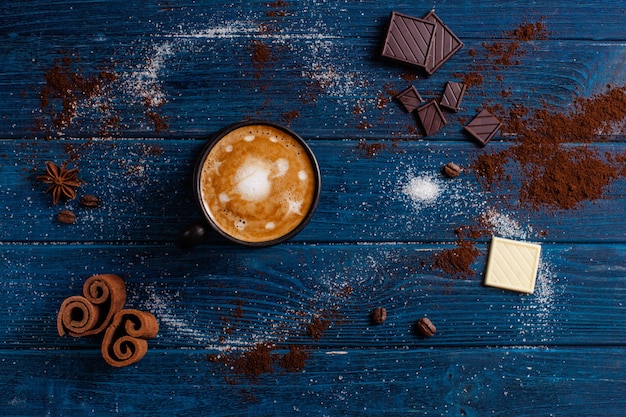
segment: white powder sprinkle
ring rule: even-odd
[[[563,284],[558,283],[558,279],[553,270],[553,266],[549,261],[546,254],[542,252],[534,293],[524,298],[513,314],[522,324],[520,330],[520,336],[530,335],[538,339],[543,343],[552,341],[554,330],[553,316],[559,312],[559,306],[555,303],[557,299],[564,291]]]
[[[160,44],[153,45],[152,49],[146,62],[136,67],[129,73],[123,74],[122,82],[124,91],[128,92],[128,98],[134,96],[144,104],[150,107],[157,108],[161,106],[167,101],[162,87],[162,83],[159,77],[164,70],[167,60],[173,56],[177,50],[177,46],[169,42],[164,42]]]
[[[406,195],[410,197],[413,202],[417,203],[430,204],[436,201],[441,193],[441,187],[437,180],[428,176],[419,176],[410,178],[407,184],[402,187],[402,192]]]
[[[528,226],[524,229],[519,223],[519,222],[507,215],[499,212],[493,209],[488,209],[484,214],[484,218],[491,228],[494,234],[502,237],[509,238],[527,240],[532,233],[532,227]]]

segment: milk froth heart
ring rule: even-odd
[[[251,124],[241,126],[227,132],[213,144],[202,162],[199,181],[201,203],[206,214],[215,227],[222,233],[236,240],[246,243],[258,243],[275,241],[291,233],[307,220],[315,206],[319,193],[319,172],[313,156],[303,143],[287,130],[270,124]]]

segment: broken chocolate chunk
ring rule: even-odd
[[[502,123],[489,112],[484,109],[463,129],[476,140],[480,145],[484,146],[494,137],[498,130],[502,127]]]
[[[466,87],[463,83],[449,81],[446,85],[443,95],[440,102],[440,107],[453,112],[457,112],[460,108],[460,104],[465,93]]]
[[[416,109],[420,104],[424,102],[423,98],[421,96],[417,90],[414,86],[411,86],[406,89],[394,97],[401,102],[406,110],[410,113]]]
[[[445,126],[447,122],[435,99],[433,99],[426,104],[418,108],[417,112],[419,120],[426,136],[432,135]]]
[[[422,19],[417,18],[395,12],[392,12],[382,54],[383,57],[404,63],[412,65],[425,70],[427,65],[427,60],[430,54],[431,43],[435,30],[435,24]]]
[[[432,43],[426,63],[426,72],[431,75],[455,54],[463,45],[462,41],[451,31],[435,13],[434,11],[431,11],[422,19],[431,23],[435,24],[435,28],[432,40]]]

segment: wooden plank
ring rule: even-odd
[[[333,40],[322,58],[315,58],[315,45],[306,40],[289,40],[295,49],[265,68],[259,79],[250,59],[250,50],[237,42],[218,40],[218,46],[193,38],[152,38],[123,55],[129,57],[127,62],[110,63],[119,52],[106,50],[94,55],[77,47],[71,49],[83,58],[75,65],[91,77],[112,66],[119,77],[99,99],[111,103],[107,111],[100,111],[87,101],[78,102],[79,115],[70,126],[52,130],[52,135],[100,136],[109,114],[114,112],[120,119],[113,135],[168,137],[181,138],[206,135],[228,124],[252,117],[287,123],[306,136],[328,139],[338,136],[349,138],[415,138],[419,127],[413,116],[406,113],[393,99],[395,94],[413,83],[425,98],[439,98],[447,81],[460,81],[460,77],[473,72],[473,63],[488,64],[470,56],[467,51],[481,48],[481,41],[467,41],[467,46],[432,77],[413,81],[402,79],[412,70],[376,60],[376,53],[365,39]],[[430,140],[458,140],[463,120],[467,121],[485,104],[523,105],[529,108],[538,108],[544,101],[559,108],[568,106],[575,96],[601,92],[607,84],[625,85],[626,75],[619,63],[625,46],[605,42],[545,41],[532,46],[520,65],[485,71],[483,84],[468,89],[458,115],[448,115],[450,123]],[[14,45],[24,50],[22,57],[11,52],[12,68],[0,75],[0,85],[4,85],[0,107],[0,137],[23,137],[44,136],[50,132],[38,128],[41,115],[39,93],[44,80],[44,71],[52,67],[54,59],[64,57],[57,50],[67,49],[69,45],[53,43],[34,69],[29,49],[38,45]],[[156,96],[164,98],[166,104],[152,109],[167,120],[168,128],[158,130],[146,114],[145,100],[151,100]],[[207,66],[206,62],[222,60],[220,66]],[[332,61],[334,55],[344,57],[340,62]],[[311,61],[293,64],[306,59]]]
[[[173,351],[153,350],[137,365],[121,369],[110,369],[103,363],[97,352],[4,351],[0,366],[4,378],[0,379],[0,411],[3,415],[26,416],[48,414],[61,415],[108,415],[130,414],[142,416],[164,415],[207,415],[218,416],[249,415],[266,416],[302,414],[307,415],[402,415],[410,413],[425,415],[451,414],[468,416],[509,414],[513,409],[516,416],[556,415],[577,417],[582,409],[587,416],[620,415],[626,405],[623,358],[626,353],[623,348],[584,349],[570,348],[494,348],[490,349],[430,349],[388,350],[348,349],[339,354],[319,350],[313,351],[303,372],[285,374],[277,367],[275,373],[263,375],[253,380],[241,375],[233,375],[205,361],[207,350]]]
[[[576,96],[597,94],[608,84],[625,85],[623,2],[578,2],[470,1],[437,5],[437,13],[465,43],[465,47],[430,78],[417,77],[413,70],[377,58],[390,11],[420,16],[432,6],[413,2],[299,0],[274,2],[68,0],[60,2],[38,0],[0,4],[0,202],[0,296],[3,313],[0,317],[0,415],[352,415],[582,415],[621,415],[626,407],[623,363],[626,329],[623,321],[626,196],[623,179],[614,182],[602,200],[557,213],[518,207],[514,190],[486,191],[467,170],[452,182],[439,177],[439,168],[450,159],[466,167],[481,151],[461,133],[462,125],[486,104],[542,106],[544,101],[564,110]],[[322,166],[324,189],[318,210],[309,226],[290,243],[257,251],[225,244],[215,238],[192,252],[180,252],[172,243],[177,232],[197,218],[189,178],[204,137],[230,123],[249,117],[270,119],[290,125],[310,142]],[[92,274],[113,272],[127,279],[128,305],[154,313],[162,327],[142,362],[124,369],[110,369],[100,357],[100,338],[58,337],[55,326],[57,310],[64,298],[80,293],[83,281]],[[480,253],[471,267],[474,276],[454,278],[431,268],[434,255],[455,247],[455,228],[475,225],[480,215],[492,216],[491,233],[542,243],[543,253],[536,293],[527,296],[482,286],[489,237],[473,242]],[[69,126],[50,129],[39,99],[45,73],[58,58],[75,57],[69,70],[93,77],[105,69],[118,74],[93,97],[76,103],[78,112]],[[417,139],[417,122],[391,100],[394,92],[414,83],[425,98],[437,97],[446,82],[475,71],[485,79],[468,90],[460,110],[436,136]],[[303,372],[286,373],[279,368],[253,379],[207,360],[207,354],[230,355],[260,343],[277,344],[281,356],[293,344],[310,353]],[[48,159],[60,162],[71,156],[87,183],[78,191],[98,195],[103,205],[94,211],[80,208],[75,200],[55,207],[34,178]],[[507,32],[526,22],[545,22],[548,38],[523,43],[519,64],[492,68],[482,43],[509,43]],[[424,175],[442,191],[434,203],[417,203],[402,191],[410,179]],[[417,338],[411,327],[422,315],[432,318],[439,330],[431,340]],[[616,135],[593,147],[601,151],[626,152],[626,136]],[[78,214],[77,225],[62,226],[54,219],[60,208],[70,208]],[[378,305],[388,309],[387,323],[373,327],[367,315]],[[262,63],[251,58],[255,41],[269,48],[270,56]],[[383,148],[370,155],[357,145],[362,138]],[[492,141],[487,150],[502,150],[513,137]],[[159,117],[169,126],[156,129]]]
[[[378,35],[379,26],[386,24],[390,11],[394,10],[420,17],[429,12],[429,5],[403,1],[385,4],[373,1],[329,3],[304,0],[295,0],[285,3],[233,1],[229,2],[217,1],[206,2],[180,1],[168,4],[155,2],[147,4],[139,0],[120,1],[80,0],[65,1],[61,4],[48,0],[39,0],[26,3],[5,3],[0,9],[1,13],[16,18],[2,22],[7,32],[22,34],[35,33],[41,36],[61,34],[64,26],[70,36],[101,31],[115,34],[130,31],[129,35],[142,34],[149,30],[167,30],[183,21],[195,27],[204,27],[230,21],[241,21],[247,19],[258,22],[271,22],[284,28],[304,32],[319,26],[313,23],[323,21],[330,28],[346,37],[367,35],[372,36]],[[488,4],[474,0],[457,4],[439,5],[436,9],[439,16],[457,33],[467,37],[489,39],[494,35],[510,29],[512,25],[543,20],[552,25],[551,36],[564,39],[624,40],[621,17],[625,6],[621,3],[598,0],[583,3],[565,0],[555,4],[537,3],[529,4],[523,1],[494,0]],[[577,25],[567,24],[569,19],[582,23]]]
[[[516,206],[516,193],[505,190],[486,191],[468,170],[455,180],[445,180],[438,170],[451,159],[465,168],[483,151],[467,140],[459,143],[387,142],[377,155],[369,157],[352,141],[314,141],[309,141],[319,161],[322,170],[323,190],[320,204],[311,222],[294,242],[450,242],[456,240],[454,230],[460,226],[476,225],[479,216],[488,213],[499,218],[505,227],[496,227],[493,232],[545,242],[624,242],[623,219],[626,215],[624,180],[618,180],[608,189],[603,200],[585,204],[581,208],[553,213]],[[90,142],[78,140],[24,141],[0,140],[0,193],[6,209],[0,213],[0,240],[17,242],[172,242],[180,231],[199,218],[199,212],[193,200],[191,178],[194,161],[204,141],[184,140],[109,140]],[[50,196],[43,193],[47,187],[33,179],[45,170],[44,161],[51,160],[58,163],[69,158],[67,151],[68,145],[79,158],[73,164],[81,170],[80,177],[88,183],[79,188],[79,195],[94,194],[102,200],[101,208],[93,210],[82,209],[75,200],[53,207]],[[441,192],[434,201],[425,203],[411,198],[402,189],[415,177],[426,177]],[[73,209],[78,217],[77,224],[69,226],[59,224],[55,217],[61,208]],[[597,145],[604,152],[625,152],[624,143]],[[490,150],[502,149],[506,145],[491,143]]]
[[[364,10],[362,2],[317,6],[322,9],[310,8],[307,2],[291,2],[284,19],[268,18],[272,8],[265,3],[221,7],[217,4],[173,6],[176,12],[164,11],[164,6],[156,4],[135,8],[87,2],[68,2],[62,7],[48,1],[6,6],[3,12],[16,18],[5,20],[6,45],[0,52],[5,68],[0,75],[0,137],[22,137],[37,134],[36,121],[40,114],[39,92],[44,81],[44,71],[50,68],[62,49],[81,58],[75,67],[92,76],[105,69],[116,71],[120,77],[100,99],[108,102],[121,118],[119,129],[126,135],[178,137],[202,135],[249,116],[277,120],[286,119],[307,136],[325,138],[340,136],[353,138],[412,137],[416,122],[395,103],[379,106],[410,83],[402,78],[413,71],[377,59],[386,20],[393,7],[418,15],[424,6],[405,4],[390,5],[371,2]],[[546,5],[534,5],[532,11],[523,3],[497,2],[489,5],[473,3],[437,11],[466,43],[465,48],[432,77],[414,81],[425,97],[439,96],[446,81],[472,71],[475,64],[488,64],[482,55],[470,56],[469,50],[481,51],[483,41],[502,41],[501,33],[516,28],[524,18],[545,19],[550,33],[548,40],[537,40],[523,46],[526,52],[519,65],[484,71],[485,84],[468,92],[456,120],[469,118],[486,102],[514,102],[536,108],[543,100],[562,108],[570,103],[574,95],[588,95],[601,91],[607,83],[626,84],[626,75],[620,62],[624,51],[620,5],[614,3],[595,6],[574,4],[561,9]],[[93,103],[81,103],[83,118],[79,124],[61,129],[63,134],[90,136],[101,134],[104,115],[93,109]],[[157,132],[146,114],[145,99],[161,96],[168,102],[155,110],[168,119],[169,128]],[[271,46],[275,56],[257,69],[251,59],[251,44],[257,39]],[[438,138],[454,138],[460,127],[455,123],[446,127]],[[276,25],[280,31],[265,31],[267,24]],[[119,18],[120,10],[128,10],[127,18]],[[298,112],[300,117],[293,119],[286,114]],[[586,21],[583,25],[571,25],[571,21]],[[99,6],[98,14],[85,12]],[[502,99],[503,90],[512,96]],[[475,15],[483,24],[477,25]]]
[[[480,254],[472,265],[473,276],[465,278],[454,277],[432,268],[434,255],[452,246],[415,244],[339,245],[286,245],[258,250],[205,246],[190,254],[181,254],[173,246],[107,245],[5,245],[0,256],[1,293],[5,312],[0,319],[0,339],[4,348],[35,349],[42,348],[97,348],[100,338],[60,338],[56,332],[56,314],[64,298],[81,294],[83,282],[94,273],[116,273],[127,281],[129,307],[154,312],[161,325],[159,336],[150,345],[166,348],[205,348],[226,349],[252,345],[258,342],[309,344],[318,348],[339,349],[343,347],[396,348],[498,346],[530,345],[535,346],[622,346],[626,341],[626,330],[623,320],[625,245],[545,245],[535,294],[527,295],[482,286],[488,246],[478,244]],[[412,326],[422,316],[429,316],[439,329],[436,337],[423,341],[413,333]],[[388,320],[383,326],[372,327],[369,322],[369,312],[380,305],[388,309]],[[320,330],[320,338],[311,337],[310,326],[316,317],[330,326]]]

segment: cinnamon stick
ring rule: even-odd
[[[150,313],[133,309],[125,309],[117,312],[105,333],[102,343],[101,349],[104,360],[110,365],[116,367],[123,367],[136,363],[144,357],[148,349],[147,339],[151,339],[157,336],[159,326],[155,316]]]
[[[114,315],[123,308],[126,301],[126,291],[124,281],[119,276],[112,274],[100,274],[88,278],[83,285],[83,296],[73,296],[66,299],[61,306],[57,318],[57,329],[60,336],[68,334],[74,337],[78,337],[97,334],[103,331],[111,321]]]

